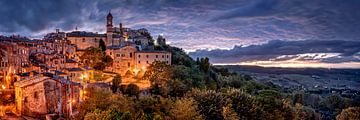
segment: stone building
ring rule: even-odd
[[[89,67],[86,67],[82,68],[68,68],[64,70],[64,73],[66,73],[68,77],[69,80],[74,82],[81,83],[87,83],[94,79],[94,69],[88,68]]]
[[[155,61],[167,62],[165,63],[170,64],[171,64],[171,53],[169,52],[163,51],[159,51],[151,50],[153,51],[138,50],[138,48],[133,44],[129,44],[125,46],[114,46],[110,47],[106,50],[106,54],[110,56],[113,60],[113,65],[108,69],[112,72],[120,73],[123,77],[127,72],[131,71],[130,72],[136,73],[140,70],[144,70],[151,64]]]
[[[51,77],[35,76],[22,81],[15,82],[15,102],[16,106],[17,114],[23,116],[27,116],[39,118],[44,118],[46,114],[54,113],[63,115],[67,116],[71,116],[74,112],[81,101],[80,95],[81,85],[67,80],[50,78]]]
[[[106,54],[110,56],[113,60],[113,64],[110,68],[109,67],[110,71],[118,73],[122,75],[125,75],[125,73],[135,67],[134,62],[134,54],[137,50],[134,44],[130,45],[122,46],[113,46],[109,47],[106,51]]]
[[[70,41],[71,44],[75,44],[76,45],[78,50],[84,50],[89,47],[99,47],[99,43],[101,39],[102,40],[105,42],[106,38],[106,35],[102,34],[95,33],[91,32],[79,31],[74,31],[66,34],[66,39]]]
[[[135,60],[134,58],[135,63],[135,67],[139,69],[141,68],[142,69],[146,68],[151,64],[156,61],[163,62],[168,63],[166,64],[171,64],[171,53],[166,51],[136,51],[135,54]]]

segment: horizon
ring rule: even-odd
[[[0,20],[0,35],[12,35],[16,34],[32,38],[41,38],[48,33],[55,32],[55,28],[66,32],[70,32],[76,29],[83,31],[105,33],[105,28],[104,24],[107,13],[111,11],[114,17],[114,25],[117,26],[120,22],[125,27],[136,29],[147,28],[154,38],[158,35],[164,35],[168,44],[184,49],[187,53],[196,55],[196,57],[209,57],[217,60],[212,60],[212,64],[248,64],[253,61],[263,62],[266,61],[271,62],[275,65],[282,61],[276,58],[289,55],[298,56],[297,61],[304,62],[312,61],[327,65],[319,67],[337,66],[341,68],[343,64],[353,64],[351,67],[360,68],[359,64],[360,60],[360,28],[360,10],[356,7],[360,5],[360,1],[355,0],[343,1],[317,1],[303,0],[299,1],[261,0],[246,1],[240,0],[214,1],[210,2],[201,0],[170,1],[166,0],[150,1],[143,0],[129,1],[124,0],[116,1],[102,1],[98,0],[84,1],[67,1],[55,2],[51,1],[45,2],[38,0],[21,2],[17,1],[7,2],[0,2],[0,6],[5,9],[0,10],[0,14],[4,15]],[[302,54],[329,54],[331,57],[313,59],[308,57],[304,60]],[[270,49],[265,47],[272,47],[281,51],[276,53],[266,53]],[[251,54],[253,51],[245,51],[252,49],[264,53],[262,57],[256,56],[260,53]],[[288,63],[291,57],[281,62],[284,64]],[[296,67],[302,67],[295,64],[292,66],[290,64],[284,66]],[[230,56],[234,56],[231,61],[226,60]],[[218,55],[219,50],[222,54],[226,54],[227,56]],[[339,48],[335,45],[340,44],[344,45]],[[262,64],[254,64],[252,65],[267,66]],[[334,44],[330,41],[340,41]],[[311,67],[311,65],[304,65],[303,67]],[[304,49],[300,45],[306,45]],[[282,42],[272,42],[274,41],[284,41]],[[344,66],[346,68],[350,66],[348,65]],[[275,47],[283,47],[280,49]]]

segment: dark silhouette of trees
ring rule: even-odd
[[[106,47],[105,43],[101,38],[99,41],[99,47],[103,53],[104,52],[106,51]]]
[[[111,89],[113,93],[116,93],[118,89],[120,84],[121,84],[122,80],[120,75],[118,74],[113,78],[112,83]]]

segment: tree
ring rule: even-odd
[[[132,84],[132,83],[128,85],[125,90],[124,94],[126,94],[130,96],[135,96],[139,95],[140,91],[140,89],[136,84]]]
[[[200,64],[200,68],[204,73],[208,73],[208,72],[210,68],[210,64],[211,65],[209,61],[209,58],[205,57],[206,58],[202,58],[201,57],[200,62],[199,66]]]
[[[177,99],[171,108],[169,112],[171,119],[178,120],[199,120],[203,119],[203,117],[200,113],[198,109],[197,104],[194,99],[190,98],[179,98],[181,99]]]
[[[232,107],[237,114],[241,119],[247,119],[260,120],[265,118],[266,114],[261,105],[252,97],[248,94],[238,89],[230,89],[226,91],[225,95],[229,98],[230,98],[232,103]]]
[[[228,110],[231,108],[225,108],[230,106],[231,104],[231,100],[223,95],[222,93],[217,92],[213,90],[204,90],[194,89],[187,94],[187,97],[190,97],[194,99],[198,104],[199,111],[203,114],[205,119],[208,120],[224,120],[226,116],[223,115],[231,115],[227,117],[229,117],[233,115],[227,113],[231,112]],[[224,114],[224,110],[227,110],[226,114]]]
[[[93,67],[100,62],[102,62],[103,54],[99,48],[91,47],[89,47],[89,49],[88,47],[80,57],[80,60],[85,64],[83,65]]]
[[[145,73],[143,77],[143,79],[148,80],[150,81],[152,85],[164,85],[166,81],[170,79],[173,73],[172,71],[172,67],[164,62],[161,62],[158,61],[154,62],[148,67],[146,72]]]
[[[113,79],[112,81],[112,85],[111,88],[113,93],[116,93],[118,89],[121,82],[122,82],[121,77],[118,73]]]
[[[360,118],[360,107],[348,107],[350,108],[343,109],[341,113],[336,116],[336,119],[339,120],[359,120]]]
[[[105,52],[106,51],[106,47],[105,43],[101,38],[99,42],[99,48],[103,51],[101,52]]]

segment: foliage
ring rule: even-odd
[[[155,62],[148,67],[142,79],[151,81],[150,95],[139,94],[140,90],[135,84],[123,85],[120,88],[120,92],[113,93],[108,91],[99,91],[95,89],[81,107],[83,111],[80,111],[79,115],[81,119],[85,118],[108,119],[138,119],[142,120],[155,119],[168,119],[183,120],[192,119],[199,120],[203,119],[210,120],[216,119],[223,120],[223,119],[230,120],[236,119],[247,120],[264,120],[262,119],[271,120],[285,120],[292,119],[296,120],[311,119],[320,119],[319,114],[309,107],[316,107],[321,110],[327,110],[335,113],[339,113],[341,109],[354,105],[355,102],[337,95],[332,95],[323,99],[309,94],[303,91],[288,94],[272,83],[262,83],[258,82],[250,75],[234,73],[225,68],[212,67],[208,58],[201,58],[196,61],[192,60],[182,49],[165,45],[155,46],[155,49],[168,51],[172,53],[172,66],[162,62]],[[351,111],[353,113],[342,113],[337,116],[346,116],[359,114],[351,110],[343,110],[343,112],[347,112]],[[128,71],[124,77],[133,77],[132,71]],[[108,60],[101,60],[103,62]]]
[[[88,47],[80,57],[80,59],[85,66],[88,66],[93,67],[98,63],[102,61],[103,53],[99,48],[91,47],[89,47],[89,49]]]
[[[135,84],[130,84],[128,85],[127,85],[124,91],[123,92],[123,93],[128,95],[131,96],[137,96],[140,92],[140,88]]]
[[[101,38],[99,41],[99,47],[103,53],[104,52],[106,51],[106,47],[105,43]]]
[[[229,98],[222,96],[224,95],[220,93],[213,90],[201,90],[195,89],[193,90],[187,94],[187,97],[193,98],[198,104],[199,109],[201,113],[202,114],[203,114],[205,119],[208,120],[214,119],[219,120],[224,120],[225,118],[224,113],[223,115],[223,110],[231,104],[231,102]]]
[[[241,119],[247,119],[258,120],[262,119],[266,117],[266,114],[261,105],[252,97],[248,94],[238,89],[230,89],[225,92],[227,92],[226,94],[231,100],[232,107],[237,114],[238,114]]]
[[[113,93],[116,93],[118,89],[120,84],[121,84],[121,76],[118,74],[113,78],[112,83],[111,89]]]
[[[203,117],[198,110],[197,104],[194,99],[190,98],[180,98],[175,101],[172,107],[171,107],[169,112],[171,119],[178,120],[202,120],[203,118]]]
[[[343,110],[342,111],[339,115],[336,116],[336,119],[339,120],[359,120],[360,118],[360,107],[350,107],[348,108],[347,108]]]
[[[97,70],[104,70],[105,68],[106,67],[111,65],[113,61],[113,60],[110,56],[106,55],[105,54],[100,48],[90,47],[86,49],[83,54],[79,57],[84,66],[88,66],[92,67]]]
[[[172,73],[171,66],[163,62],[155,61],[157,62],[154,62],[148,67],[146,72],[145,73],[143,77],[143,79],[150,80],[153,86],[154,85],[161,85],[165,84],[166,81],[170,79]]]

